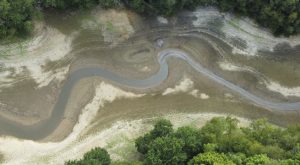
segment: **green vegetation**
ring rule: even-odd
[[[38,15],[39,11],[49,8],[64,9],[84,9],[92,7],[99,4],[105,8],[112,8],[119,7],[121,3],[123,3],[134,11],[145,14],[152,15],[159,15],[170,16],[175,14],[182,9],[187,9],[189,10],[194,9],[199,6],[217,6],[221,11],[228,12],[233,12],[239,15],[251,17],[261,25],[270,29],[276,35],[285,35],[287,36],[300,33],[300,0],[286,0],[282,1],[278,0],[267,1],[255,0],[247,1],[249,0],[0,0],[0,38],[15,36],[23,36],[27,34],[32,30],[33,26],[32,20]]]
[[[7,37],[18,36],[22,36],[25,34],[27,34],[32,30],[33,26],[32,20],[37,14],[36,5],[36,1],[34,0],[0,0],[0,38]]]
[[[89,8],[98,4],[98,0],[40,0],[40,6],[44,8],[49,8],[49,7],[61,9],[66,9],[71,8],[75,9],[79,8],[81,9],[85,8]]]
[[[154,164],[174,164],[205,165],[224,164],[228,165],[241,164],[252,165],[277,164],[281,165],[290,164],[300,164],[300,126],[295,126],[284,129],[273,126],[265,120],[260,120],[254,121],[248,128],[240,128],[236,119],[228,117],[226,118],[221,117],[219,118],[215,118],[208,122],[205,126],[200,129],[197,129],[189,127],[181,127],[175,131],[170,124],[169,121],[163,120],[158,121],[153,130],[142,137],[139,137],[136,141],[137,150],[144,155],[143,163],[151,165]]]
[[[0,39],[7,38],[16,37],[14,36],[20,37],[24,37],[28,35],[32,31],[33,27],[33,20],[41,16],[41,11],[49,8],[53,8],[61,10],[64,9],[69,9],[73,10],[78,9],[85,9],[90,8],[99,4],[106,8],[112,7],[116,7],[120,5],[120,0],[0,0]]]
[[[121,165],[134,164],[157,165],[218,165],[300,165],[300,125],[292,126],[284,129],[272,125],[264,119],[257,120],[251,123],[249,127],[238,127],[238,120],[230,117],[217,117],[208,122],[200,129],[187,126],[174,130],[170,121],[162,119],[157,121],[153,130],[138,138],[135,142],[137,150],[142,155],[140,162],[114,162],[111,164]],[[99,157],[94,154],[87,153],[82,160],[75,162],[71,161],[66,164],[71,165],[81,162],[89,162],[91,158],[96,159]],[[109,157],[105,151],[105,157]],[[104,160],[102,156],[100,160]],[[87,155],[94,155],[92,156],[85,156]]]
[[[108,8],[116,7],[120,5],[120,0],[42,0],[40,1],[41,7],[46,8],[53,7],[51,8],[67,9],[71,8],[75,9],[80,8],[78,9],[90,8],[94,6],[99,4],[103,7]]]
[[[4,157],[0,152],[0,164],[4,161]]]
[[[183,9],[193,9],[199,6],[214,6],[218,7],[221,11],[226,12],[233,12],[239,15],[245,16],[249,16],[255,20],[261,25],[265,27],[270,28],[272,32],[276,35],[291,35],[296,34],[300,32],[300,0],[282,0],[284,1],[276,0],[269,1],[255,0],[194,0],[167,0],[163,1],[159,0],[132,0],[127,3],[131,8],[138,12],[150,14],[158,14],[168,16],[172,15],[179,11]]]
[[[99,148],[95,148],[90,151],[84,154],[84,155],[83,159],[76,161],[78,160],[75,160],[69,161],[64,164],[68,165],[109,165],[111,164],[111,160],[109,155],[107,151],[105,149]]]

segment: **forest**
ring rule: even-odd
[[[82,160],[67,161],[65,165],[83,165],[87,164],[116,165],[129,165],[133,164],[158,165],[243,165],[300,165],[300,125],[291,126],[287,128],[280,128],[269,123],[264,119],[255,120],[247,127],[239,127],[237,119],[229,117],[216,117],[206,123],[203,127],[199,128],[188,126],[181,127],[175,130],[170,121],[163,119],[158,120],[151,131],[140,137],[135,140],[136,149],[142,155],[140,160],[133,162],[112,162],[109,155],[105,149],[96,148],[85,154]]]
[[[18,36],[21,37],[31,33],[33,28],[33,20],[40,17],[45,10],[52,8],[59,10],[83,10],[91,8],[96,5],[100,5],[105,8],[120,8],[127,7],[139,13],[150,15],[162,15],[167,17],[171,16],[184,9],[187,10],[191,10],[201,6],[214,6],[219,8],[223,12],[231,12],[241,16],[247,16],[253,19],[262,26],[270,29],[274,35],[283,35],[288,36],[300,33],[300,4],[299,0],[250,0],[173,0],[93,0],[0,0],[0,39]]]

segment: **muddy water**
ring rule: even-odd
[[[211,84],[206,84],[206,93],[213,93],[212,86],[225,92],[212,94],[215,98],[208,101],[196,101],[192,104],[202,106],[215,104],[224,107],[215,101],[223,97],[226,92],[231,92],[235,95],[242,95],[242,98],[235,97],[241,105],[249,112],[252,108],[255,113],[263,113],[267,110],[299,110],[299,105],[288,102],[298,102],[300,99],[296,97],[285,97],[273,91],[269,91],[261,81],[260,77],[266,77],[289,87],[294,87],[300,84],[297,48],[289,48],[291,53],[282,59],[279,55],[283,53],[278,51],[274,53],[266,51],[258,52],[259,56],[252,56],[232,54],[233,46],[241,49],[248,46],[239,38],[227,40],[221,29],[223,21],[217,19],[203,27],[194,27],[192,24],[195,18],[189,13],[184,13],[173,19],[167,24],[159,23],[156,18],[138,19],[130,13],[128,14],[135,32],[123,39],[117,39],[114,43],[115,31],[108,32],[103,36],[103,28],[86,27],[82,25],[89,16],[76,14],[58,18],[57,14],[50,14],[48,24],[58,29],[66,35],[70,35],[74,32],[78,33],[72,43],[72,51],[66,56],[73,61],[67,61],[65,65],[71,64],[71,72],[65,82],[59,85],[56,94],[52,94],[56,99],[53,103],[48,116],[44,114],[41,121],[26,126],[4,117],[0,120],[0,129],[3,134],[28,139],[41,139],[48,136],[59,124],[63,120],[65,107],[73,88],[77,81],[85,77],[98,76],[122,88],[140,93],[160,93],[167,87],[175,84],[183,75],[170,74],[178,67],[190,77],[200,77],[204,80],[210,78]],[[170,68],[164,60],[159,60],[159,52],[171,48],[185,51],[192,60],[188,60],[189,64],[193,66],[203,65],[209,72],[206,76],[200,75],[190,66],[185,63],[178,63],[176,59],[170,59]],[[20,114],[24,111],[30,111],[30,106],[27,110],[22,110],[16,99],[12,97],[8,98],[5,93],[21,90],[12,88],[1,90],[0,102],[10,105],[9,107],[18,107],[16,113]],[[227,61],[245,67],[254,68],[257,72],[230,71],[221,69],[217,62]],[[234,106],[229,100],[221,102],[229,107]],[[270,118],[279,112],[271,112],[265,116]],[[32,86],[31,90],[37,93],[42,90]],[[163,45],[158,45],[158,39],[163,40]],[[181,105],[190,104],[190,101],[183,101]],[[108,42],[106,37],[111,37],[112,42]],[[158,107],[165,103],[157,102]],[[122,38],[124,36],[121,32],[118,37]],[[175,104],[176,100],[172,103],[172,99],[168,104]],[[43,106],[43,100],[37,104]],[[252,106],[253,102],[260,107]],[[287,112],[296,114],[298,112]],[[118,104],[123,110],[124,107]],[[200,83],[195,80],[195,84]],[[22,82],[18,85],[22,87]],[[214,106],[217,110],[219,106]],[[174,66],[171,63],[178,64]],[[46,65],[54,65],[50,63]]]

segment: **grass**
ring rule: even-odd
[[[112,23],[113,22],[108,21],[107,23],[106,21],[106,30],[108,30],[110,32],[114,32],[114,27]]]
[[[238,25],[240,20],[238,19],[240,18],[234,18],[233,20],[229,20],[228,23],[230,25],[234,28],[235,28],[241,31],[254,37],[257,39],[263,39],[263,37],[256,35],[250,33],[243,29]]]
[[[0,50],[0,60],[1,58],[3,59],[7,59],[11,54],[11,53],[14,49],[18,50],[18,55],[22,56],[24,55],[26,50],[26,46],[29,42],[31,40],[11,40],[11,41],[7,43],[1,42],[3,43],[0,43],[1,44],[6,47],[4,50]]]
[[[7,59],[9,55],[7,52],[8,51],[0,51],[0,60],[2,58],[3,59]]]
[[[23,56],[24,54],[24,47],[21,41],[20,43],[19,41],[18,46],[20,53],[20,55]]]
[[[132,161],[137,159],[138,155],[138,153],[135,147],[134,139],[131,139],[124,135],[120,135],[120,136],[115,137],[109,142],[105,148],[107,148],[111,152],[117,155],[121,158],[125,160],[132,160]]]

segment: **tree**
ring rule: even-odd
[[[259,155],[255,155],[251,157],[247,158],[246,157],[245,164],[248,165],[266,165],[266,164],[271,162],[270,158],[265,155],[261,155],[263,154]]]
[[[279,142],[279,140],[282,134],[282,130],[280,128],[276,128],[270,124],[268,123],[266,119],[260,119],[253,122],[252,122],[249,128],[244,129],[244,133],[245,133],[250,137],[265,145],[273,145]]]
[[[41,5],[46,8],[51,7],[59,9],[79,9],[90,8],[98,4],[99,2],[99,0],[71,0],[73,1],[67,0],[41,0]]]
[[[110,156],[106,150],[98,147],[96,147],[90,151],[84,154],[84,155],[83,159],[78,161],[74,160],[66,162],[65,164],[68,165],[110,165],[111,163],[111,161]]]
[[[65,165],[80,165],[82,163],[80,161],[72,160],[65,162]]]
[[[180,127],[174,134],[176,138],[181,139],[184,143],[183,149],[186,154],[187,154],[188,158],[192,158],[193,157],[199,153],[203,151],[201,135],[200,137],[200,131],[194,128],[188,127]]]
[[[136,145],[139,152],[143,154],[141,162],[114,162],[115,165],[143,164],[152,165],[160,164],[165,165],[173,164],[206,165],[234,165],[232,164],[243,165],[296,165],[300,164],[300,126],[293,126],[286,129],[278,128],[263,120],[254,121],[248,128],[238,128],[236,119],[228,117],[213,118],[213,119],[200,129],[193,128],[187,126],[178,128],[176,131],[173,130],[171,122],[163,119],[157,121],[154,126],[154,129],[144,135],[136,140]],[[68,165],[94,165],[98,164],[105,165],[110,164],[110,159],[108,154],[104,149],[96,148],[85,154],[82,160],[76,161],[69,161],[65,163]]]
[[[235,153],[244,152],[242,153],[247,153],[247,150],[251,147],[252,143],[241,131],[237,131],[234,133],[232,133],[229,135],[222,136],[218,141],[217,144],[218,147],[216,149],[217,151],[226,153],[230,152]]]
[[[285,160],[283,160],[279,161],[279,164],[282,165],[299,165],[300,163],[300,161],[299,160],[287,159]]]
[[[243,153],[238,153],[232,154],[234,153],[231,153],[227,154],[228,159],[229,159],[234,163],[237,165],[243,165],[245,158],[246,160],[246,155]]]
[[[166,136],[174,132],[172,123],[168,120],[164,119],[159,119],[161,120],[158,120],[154,126],[154,129],[151,131],[150,132],[151,136],[156,137],[161,137]]]
[[[166,16],[170,16],[174,14],[176,9],[176,2],[178,1],[174,0],[152,0],[150,1],[155,10],[156,10],[157,14],[165,15]]]
[[[140,13],[144,13],[146,8],[146,2],[145,4],[144,0],[134,0],[130,1],[130,4],[129,4],[131,8]]]
[[[218,118],[214,118],[210,121],[201,129],[201,133],[204,141],[206,143],[213,143],[219,141],[219,139],[221,139],[226,135],[227,137],[227,135],[231,136],[233,132],[237,131],[237,125],[238,121],[235,119],[229,117],[225,118],[221,117],[216,117]]]
[[[102,164],[103,165],[109,165],[111,162],[110,156],[109,156],[108,152],[104,149],[98,147],[96,148],[95,148],[88,152],[84,155],[84,160],[93,160],[98,162]]]
[[[104,7],[105,8],[113,8],[119,6],[121,2],[119,1],[121,0],[99,0],[100,5]]]
[[[150,131],[151,132],[144,135],[146,136],[140,137],[137,140],[136,138],[135,144],[137,148],[138,152],[143,153],[141,154],[146,154],[148,151],[149,146],[155,139],[159,137],[163,137],[168,135],[174,132],[173,131],[172,125],[170,121],[163,119],[159,119],[154,126],[154,129]]]
[[[190,161],[189,161],[188,165],[234,165],[234,163],[226,157],[226,155],[218,153],[212,152],[205,152],[207,153],[200,154],[196,156]]]
[[[145,156],[145,164],[148,165],[172,165],[178,165],[183,164],[187,161],[187,157],[186,153],[183,152],[184,143],[183,141],[174,137],[167,136],[165,137],[160,137],[154,140],[151,144],[149,148],[149,150]]]
[[[33,27],[32,22],[33,17],[35,17],[37,10],[35,9],[36,1],[34,0],[1,0],[0,3],[0,39],[5,37],[18,35],[19,36],[25,36],[25,35],[30,33]]]
[[[146,154],[148,152],[150,143],[156,138],[153,138],[150,133],[146,133],[148,134],[143,135],[145,136],[139,137],[135,140],[135,145],[137,149],[137,151],[143,154]]]

